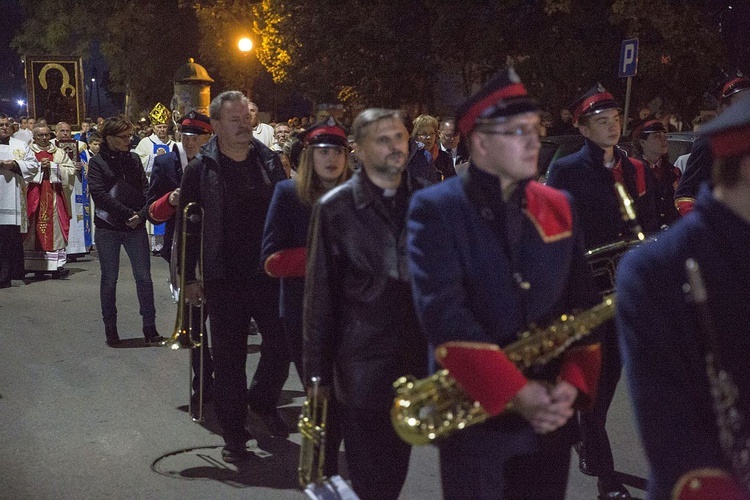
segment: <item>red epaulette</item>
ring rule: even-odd
[[[172,192],[168,192],[160,198],[153,202],[149,207],[149,217],[156,222],[164,222],[171,218],[176,212],[176,208],[169,203],[169,197]]]
[[[675,200],[675,206],[681,215],[684,216],[692,211],[695,203],[695,198],[689,197],[680,197]]]
[[[572,213],[570,204],[565,194],[558,190],[531,180],[527,185],[525,191],[527,204],[525,212],[536,228],[544,242],[551,243],[571,236],[573,227]]]
[[[671,499],[676,500],[746,500],[750,499],[750,493],[742,489],[732,476],[722,469],[712,468],[701,468],[690,471],[679,478],[673,489]]]
[[[562,355],[562,362],[560,370],[560,380],[564,380],[577,388],[581,394],[585,395],[584,406],[585,408],[594,402],[601,365],[601,353],[600,344],[593,344],[570,348]]]
[[[479,402],[485,411],[492,416],[500,414],[517,393],[528,382],[522,373],[507,357],[498,345],[489,343],[453,341],[442,344],[435,351],[437,361],[445,368],[463,390],[475,401]]]
[[[638,191],[638,196],[643,196],[646,192],[646,166],[642,161],[635,158],[629,157],[629,161],[634,165],[636,173],[636,188]]]
[[[306,260],[306,247],[297,247],[295,248],[285,249],[274,253],[267,258],[264,264],[264,270],[270,276],[275,278],[292,277],[301,277],[305,276]]]

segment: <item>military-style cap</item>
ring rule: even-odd
[[[718,158],[725,158],[750,154],[750,91],[747,95],[743,95],[739,100],[727,108],[716,118],[701,127],[700,134],[709,137],[714,156]]]
[[[573,122],[577,124],[581,117],[597,114],[604,111],[612,109],[622,110],[622,109],[612,95],[599,83],[593,86],[584,94],[574,101],[568,108],[573,116]]]
[[[668,132],[662,122],[650,116],[640,123],[636,124],[632,132],[632,138],[635,140],[642,137],[641,136],[659,132]]]
[[[181,135],[203,135],[212,134],[213,131],[210,122],[210,117],[192,110],[180,120],[181,128]]]
[[[510,116],[539,110],[538,103],[528,96],[526,90],[516,72],[511,68],[507,68],[500,71],[481,89],[466,100],[458,109],[456,121],[461,134],[466,135],[476,126],[483,123],[500,122],[507,120]]]
[[[750,79],[743,76],[736,76],[727,81],[722,87],[721,98],[722,101],[737,93],[750,89]]]
[[[327,118],[317,123],[307,130],[303,138],[304,147],[325,147],[346,148],[348,145],[346,132],[336,121],[331,115]]]

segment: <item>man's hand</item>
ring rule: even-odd
[[[40,162],[40,164],[41,168],[45,169],[49,169],[51,165],[50,159],[48,158],[43,158]]]
[[[538,382],[529,381],[516,395],[512,402],[515,409],[529,422],[536,433],[543,434],[554,431],[564,425],[574,415],[573,404],[577,395],[577,389],[566,382],[561,382],[550,388]]]
[[[80,173],[83,168],[83,162],[78,161],[80,162],[74,162],[75,171]]]
[[[134,228],[138,227],[141,223],[141,219],[139,215],[135,214],[136,215],[131,216],[126,223],[127,226],[134,229]]]
[[[203,290],[201,282],[195,282],[185,285],[184,293],[185,301],[190,305],[195,306],[199,306],[203,305],[203,301],[205,296]]]
[[[172,206],[177,206],[179,202],[179,197],[180,189],[178,186],[178,188],[171,192],[168,198],[168,203]]]

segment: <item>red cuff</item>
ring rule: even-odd
[[[681,216],[685,216],[693,210],[695,199],[690,197],[682,197],[675,200],[675,205]]]
[[[149,217],[156,222],[164,222],[171,218],[176,212],[176,208],[169,203],[169,197],[172,192],[168,192],[149,206]]]
[[[700,469],[695,469],[690,471],[679,478],[673,489],[671,498],[674,500],[712,500],[716,499],[729,500],[748,500],[750,497],[731,476],[730,474],[723,470],[712,468],[704,468]]]
[[[569,349],[563,355],[560,373],[560,379],[565,381],[576,387],[580,393],[587,396],[586,403],[594,402],[600,372],[601,362],[601,350],[599,344],[593,344]]]
[[[306,259],[306,247],[297,247],[279,251],[269,256],[266,260],[264,266],[265,271],[269,276],[277,278],[288,277],[302,277],[305,275]]]
[[[436,350],[436,357],[441,366],[446,369],[464,391],[473,399],[478,402],[489,415],[494,416],[500,414],[517,393],[527,382],[522,372],[508,359],[503,351],[495,344],[472,342],[449,342],[439,346]]]

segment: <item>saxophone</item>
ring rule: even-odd
[[[395,430],[401,439],[412,445],[427,445],[456,431],[484,421],[491,416],[464,392],[447,370],[443,369],[426,378],[419,379],[409,376],[399,378],[393,385],[397,394],[391,412],[391,420]],[[563,353],[571,344],[590,334],[594,328],[613,317],[615,312],[615,295],[606,295],[600,304],[575,315],[564,315],[543,330],[534,326],[520,334],[518,340],[503,349],[504,354],[521,370],[546,364]]]

